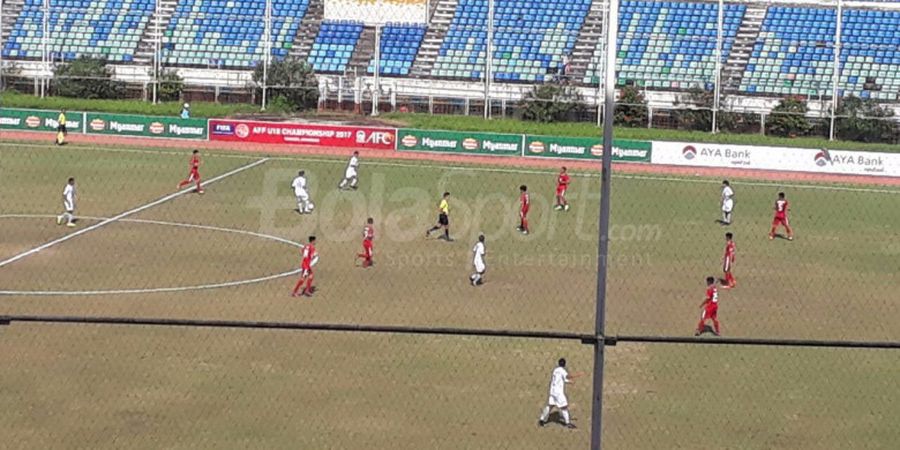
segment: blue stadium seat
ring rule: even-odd
[[[317,72],[332,73],[343,73],[353,53],[363,29],[363,23],[342,21],[338,22],[325,21],[322,24],[318,34],[315,39],[308,61]]]

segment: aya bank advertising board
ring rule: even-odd
[[[209,139],[213,141],[248,142],[256,143],[301,145],[331,147],[358,148],[389,150],[395,149],[396,129],[382,128],[307,124],[213,119],[209,121]]]
[[[835,174],[900,177],[900,154],[888,153],[781,147],[773,147],[654,141],[651,162],[656,164],[684,166],[771,170]]]

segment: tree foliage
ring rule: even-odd
[[[646,127],[648,124],[648,111],[647,102],[643,94],[637,87],[631,86],[625,86],[620,89],[614,117],[614,124],[618,126],[633,127]]]
[[[125,90],[124,83],[112,79],[113,73],[104,59],[93,58],[88,56],[82,56],[70,62],[55,67],[53,84],[57,96],[86,99],[114,99],[123,97]]]
[[[806,116],[808,109],[804,97],[791,96],[783,99],[771,112],[766,122],[766,133],[773,135],[785,137],[791,137],[804,136],[814,128]]]
[[[159,77],[159,88],[157,94],[159,101],[167,102],[180,100],[184,85],[183,80],[174,70],[166,70],[161,73]]]
[[[280,106],[292,111],[301,111],[317,108],[319,97],[318,83],[312,66],[302,59],[294,57],[287,57],[280,60],[274,60],[268,65],[267,82],[268,88],[267,93],[268,97],[267,101],[271,104]],[[261,63],[254,70],[252,78],[257,88],[257,95],[260,99],[264,75],[264,67]]]
[[[837,117],[835,121],[835,134],[838,139],[851,140],[861,142],[898,142],[898,127],[892,119],[894,115],[892,111],[883,107],[873,100],[869,99],[862,99],[854,96],[850,96],[841,100],[835,113]]]
[[[533,90],[525,94],[523,101],[523,110],[522,117],[526,120],[541,122],[576,121],[585,109],[583,100],[578,90],[571,86],[551,82],[535,86]]]
[[[673,113],[678,129],[701,131],[711,131],[713,127],[713,119],[712,110],[715,105],[715,91],[695,88],[679,96],[675,102],[675,106],[680,108]],[[720,92],[719,109],[716,119],[716,131],[737,132],[744,132],[754,129],[758,132],[759,114],[734,112],[727,110],[725,106],[729,104],[727,94]]]

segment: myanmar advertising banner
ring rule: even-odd
[[[565,137],[525,135],[525,156],[579,159],[601,159],[603,155],[602,138]],[[650,163],[653,149],[651,141],[613,140],[613,162]]]
[[[900,177],[900,154],[819,149],[714,144],[678,142],[654,142],[653,163],[667,165],[791,171],[818,173]]]
[[[128,136],[191,139],[207,139],[206,119],[183,119],[176,117],[150,116],[95,113],[86,113],[86,130],[88,134],[102,134]]]
[[[300,145],[393,150],[395,145],[396,129],[384,128],[288,123],[213,119],[209,121],[209,132],[210,140],[221,141]]]
[[[522,135],[467,132],[459,132],[428,130],[399,129],[398,134],[397,151],[416,151],[439,152],[480,155],[522,156]]]
[[[18,109],[0,108],[0,129],[39,131],[57,131],[58,123],[59,111]],[[80,133],[82,130],[82,120],[84,112],[68,111],[66,113],[67,131],[71,133]]]

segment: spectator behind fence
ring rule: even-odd
[[[184,103],[183,108],[181,112],[181,118],[184,119],[189,119],[190,117],[190,107],[189,103]]]

